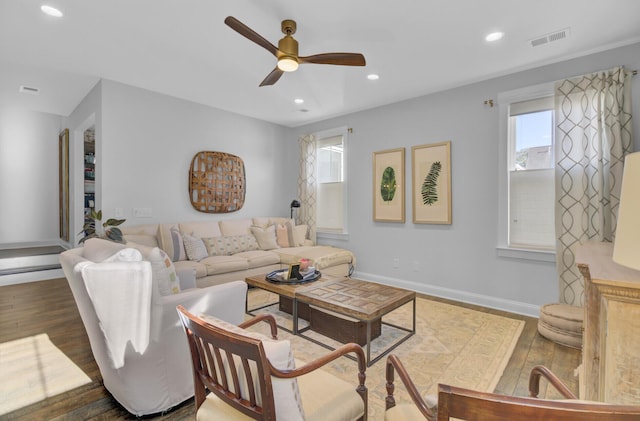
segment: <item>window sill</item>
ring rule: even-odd
[[[326,232],[316,232],[316,235],[317,239],[333,240],[348,241],[349,239],[349,235],[348,233]]]
[[[551,250],[540,250],[516,248],[507,247],[503,246],[498,246],[500,247],[496,247],[498,257],[512,258],[528,260],[544,262],[556,263],[556,255],[555,251]]]

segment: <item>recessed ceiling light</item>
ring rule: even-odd
[[[51,6],[46,5],[42,5],[41,7],[41,11],[46,14],[53,17],[58,17],[58,18],[63,16],[63,13],[58,9]]]
[[[379,75],[377,74],[369,74],[368,76],[367,74],[367,79],[372,80],[377,80],[379,79]]]
[[[503,38],[504,34],[503,32],[495,32],[488,34],[485,38],[485,40],[489,42],[493,42],[499,40]]]
[[[304,102],[304,100],[300,98],[296,98],[295,100],[294,98],[294,102],[297,104],[303,104]]]

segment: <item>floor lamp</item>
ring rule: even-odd
[[[291,215],[290,213],[290,218],[293,219],[293,209],[296,208],[300,208],[301,205],[299,201],[294,199],[291,203],[290,205]]]

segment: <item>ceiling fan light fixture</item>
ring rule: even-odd
[[[298,61],[295,57],[287,56],[283,56],[278,59],[277,67],[281,70],[285,72],[292,72],[298,69],[299,65]]]

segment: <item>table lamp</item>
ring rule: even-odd
[[[625,161],[617,223],[616,234],[614,243],[613,260],[619,264],[633,269],[640,270],[640,151],[627,155]]]

